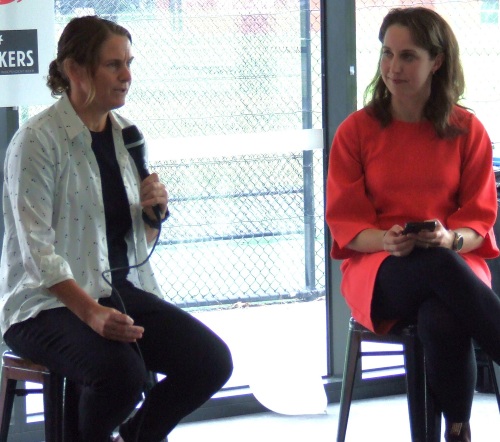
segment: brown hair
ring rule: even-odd
[[[435,59],[439,54],[443,54],[443,61],[440,67],[433,75],[431,86],[431,94],[423,110],[425,118],[432,122],[437,133],[441,137],[452,137],[464,132],[464,128],[453,118],[453,109],[463,95],[465,87],[464,75],[460,59],[458,42],[450,26],[441,16],[431,9],[421,7],[392,9],[385,17],[379,31],[379,39],[382,44],[387,30],[391,26],[397,24],[408,28],[412,39],[415,44],[429,52],[431,59]],[[378,68],[377,73],[365,91],[365,103],[370,113],[378,119],[385,128],[393,120],[390,111],[391,95],[381,76],[380,68]]]
[[[47,85],[51,90],[54,97],[62,95],[64,91],[70,92],[70,84],[68,78],[65,73],[63,65],[65,61],[70,59],[80,65],[85,67],[90,79],[94,77],[99,61],[100,50],[104,42],[112,35],[118,35],[127,37],[131,43],[132,38],[129,32],[123,27],[111,21],[94,16],[86,16],[72,19],[65,27],[58,42],[57,54],[57,58],[50,63],[47,81]],[[87,102],[92,101],[95,93],[94,86],[92,83],[91,88]]]

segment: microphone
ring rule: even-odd
[[[122,129],[122,134],[125,145],[137,168],[141,181],[150,175],[146,165],[145,144],[144,138],[140,130],[134,125]],[[155,205],[153,208],[154,213],[160,223],[161,221],[161,214],[159,205]]]

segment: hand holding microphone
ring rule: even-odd
[[[167,205],[168,203],[168,194],[164,186],[160,181],[156,173],[150,174],[147,168],[146,161],[145,141],[143,136],[137,126],[133,125],[123,129],[122,133],[125,145],[137,168],[141,180],[140,199],[144,212],[151,222],[150,226],[155,223],[159,224],[165,217],[168,213]]]
[[[161,182],[157,173],[152,173],[142,180],[140,190],[140,195],[141,205],[145,213],[151,220],[162,221],[167,211],[168,197],[167,191],[163,183]]]

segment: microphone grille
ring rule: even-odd
[[[144,144],[144,138],[141,132],[136,125],[131,126],[127,127],[122,130],[122,134],[126,149],[128,149],[139,146],[139,145]]]

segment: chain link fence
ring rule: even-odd
[[[126,105],[120,112],[134,121],[141,129],[148,141],[154,140],[168,149],[171,138],[196,137],[321,128],[321,64],[319,0],[57,0],[55,6],[58,33],[73,16],[95,14],[117,21],[131,32],[133,40],[133,85]],[[322,150],[260,154],[239,153],[235,144],[234,155],[224,156],[205,154],[200,158],[175,154],[175,159],[151,162],[150,169],[158,173],[169,190],[171,218],[164,224],[156,251],[152,258],[161,285],[168,299],[182,307],[194,308],[289,299],[313,299],[325,294],[325,271],[323,155]],[[24,118],[41,110],[30,108],[25,110]]]
[[[56,4],[56,18],[62,27],[73,16],[95,13],[117,21],[132,32],[135,59],[133,67],[134,78],[133,85],[125,111],[137,123],[148,138],[259,132],[303,127],[305,113],[314,126],[321,127],[321,71],[319,21],[319,1],[298,0],[58,0]],[[303,88],[308,88],[311,92],[304,103]]]
[[[324,294],[324,232],[317,219],[322,220],[323,195],[320,176],[316,177],[312,192],[305,191],[304,176],[304,152],[275,155],[253,155],[180,161],[163,161],[152,166],[158,173],[168,178],[172,198],[170,202],[171,216],[164,226],[154,260],[167,295],[175,303],[186,307],[231,304],[238,302],[248,302],[315,298]],[[322,151],[311,153],[312,167],[322,171]],[[304,214],[309,198],[315,198],[310,216]],[[308,223],[314,223],[314,233],[308,234]]]

